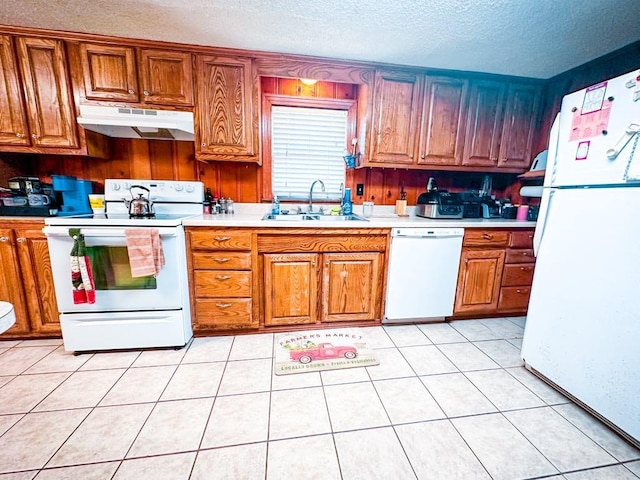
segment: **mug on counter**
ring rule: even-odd
[[[100,215],[105,213],[105,198],[104,194],[89,194],[88,196],[91,209],[94,215]]]
[[[529,207],[528,205],[519,205],[517,208],[516,220],[521,221],[526,221],[528,213]]]
[[[31,193],[27,195],[28,201],[29,206],[45,206],[51,204],[51,200],[48,195]]]

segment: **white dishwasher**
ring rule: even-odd
[[[464,232],[464,228],[414,228],[392,228],[388,271],[385,313],[383,323],[397,323],[435,321],[442,321],[444,317],[452,315]]]

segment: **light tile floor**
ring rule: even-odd
[[[74,355],[63,351],[60,340],[0,342],[0,480],[125,479],[365,479],[636,479],[640,478],[640,451],[625,443],[618,435],[524,369],[518,357],[525,318],[518,317],[453,322],[446,324],[370,327],[364,329],[368,342],[378,351],[380,366],[282,376],[273,376],[273,334],[197,338],[185,349]]]

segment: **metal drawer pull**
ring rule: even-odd
[[[216,306],[220,308],[228,308],[232,306],[232,304],[230,303],[216,303]]]
[[[231,276],[227,275],[217,275],[215,278],[219,280],[227,280],[231,278]]]
[[[526,256],[524,257],[528,256],[528,252],[522,252],[522,256]]]
[[[528,290],[524,290],[518,289],[515,291],[519,294],[527,294],[528,292]]]
[[[214,237],[214,240],[221,242],[230,240],[231,237]]]
[[[26,239],[22,237],[19,237],[15,240],[17,240],[17,242],[21,243],[26,241]]]
[[[214,262],[215,261],[219,263],[224,263],[230,261],[230,258],[225,257],[223,258],[214,258]]]
[[[523,271],[528,271],[532,268],[530,267],[521,267],[519,268]]]
[[[0,241],[2,242],[6,242],[10,239],[6,236],[2,236],[1,238],[0,236]]]
[[[493,235],[487,233],[483,233],[482,236],[483,239],[487,239],[488,240],[493,239]]]

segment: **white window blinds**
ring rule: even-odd
[[[313,192],[314,200],[340,200],[340,184],[345,182],[345,163],[343,157],[346,153],[347,135],[347,111],[317,108],[272,106],[272,190],[280,199],[308,199],[311,183],[317,179],[322,180],[326,188],[324,193],[318,184]]]

